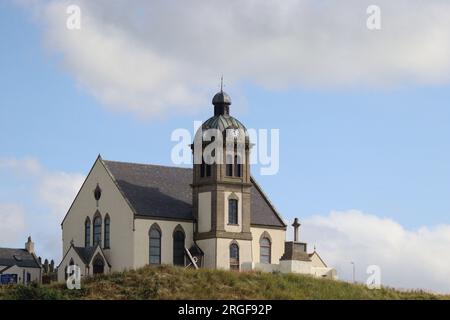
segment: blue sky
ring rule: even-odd
[[[354,209],[366,214],[395,221],[407,230],[450,224],[450,87],[444,80],[434,84],[408,81],[391,86],[365,85],[336,86],[298,85],[274,87],[245,76],[239,77],[227,74],[228,67],[217,65],[208,71],[215,79],[207,82],[199,104],[190,111],[169,113],[157,117],[149,116],[123,108],[111,107],[88,89],[76,73],[65,65],[65,52],[45,43],[46,25],[38,22],[31,11],[10,1],[1,1],[0,6],[0,88],[0,159],[35,159],[46,172],[87,173],[99,152],[105,159],[171,165],[170,152],[174,144],[170,139],[171,132],[178,127],[192,130],[193,120],[204,120],[214,112],[209,100],[217,90],[219,75],[225,73],[226,90],[234,100],[230,112],[250,128],[280,128],[280,170],[275,176],[260,176],[256,167],[253,173],[280,212],[289,221],[296,217],[307,221],[314,216],[327,216],[331,211],[344,212]],[[53,209],[32,192],[30,178],[0,167],[0,203],[15,203],[23,207],[25,218],[42,227],[36,215]],[[25,226],[21,234],[3,241],[0,245],[21,246],[29,232],[36,231],[32,226]],[[42,248],[44,255],[56,257],[58,245]],[[60,224],[55,215],[52,228]],[[321,242],[310,235],[312,241]]]

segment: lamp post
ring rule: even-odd
[[[355,281],[355,263],[353,261],[349,263],[353,264],[352,265],[352,269],[353,273],[352,272],[353,276],[353,283],[357,283]]]

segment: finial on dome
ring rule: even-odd
[[[228,115],[229,113],[229,105],[231,105],[231,99],[229,95],[225,92],[223,90],[224,85],[223,84],[223,74],[221,77],[220,88],[220,92],[216,93],[213,98],[212,101],[213,106],[214,104],[214,112],[215,116],[222,115]]]

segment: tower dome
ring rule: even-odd
[[[225,92],[221,90],[221,91],[215,94],[212,100],[212,104],[215,105],[230,105],[232,104],[230,96]]]
[[[247,141],[248,139],[248,132],[245,126],[237,119],[233,117],[229,114],[229,107],[231,104],[231,97],[221,89],[222,90],[215,94],[212,100],[212,104],[214,105],[214,116],[206,120],[198,130],[196,134],[201,136],[203,132],[209,129],[217,129],[225,135],[226,130],[230,129],[243,132],[244,135]]]

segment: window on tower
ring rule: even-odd
[[[202,164],[200,166],[200,177],[204,177],[205,175],[205,164],[203,161]]]
[[[237,244],[236,243],[232,243],[230,246],[230,270],[239,270],[240,263],[239,262],[239,248]]]
[[[228,223],[233,225],[237,225],[238,223],[238,200],[234,199],[229,199],[228,208]]]
[[[226,169],[226,176],[232,176],[233,174],[233,165],[232,156],[228,155],[227,154]]]
[[[242,177],[242,165],[238,159],[238,155],[237,157],[236,155],[234,164],[235,168],[234,173],[236,177]]]

